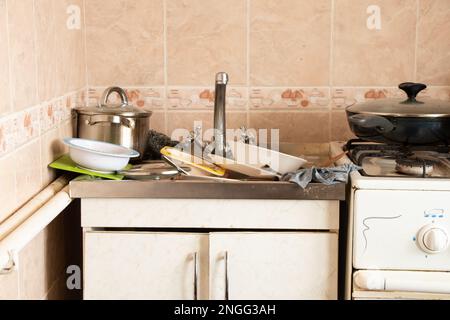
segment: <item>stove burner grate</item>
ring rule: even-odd
[[[348,153],[350,159],[356,164],[363,168],[363,163],[366,158],[379,158],[390,159],[394,161],[396,165],[396,171],[406,177],[419,177],[426,178],[431,176],[439,162],[439,158],[433,159],[434,155],[449,155],[448,159],[450,159],[450,147],[447,145],[411,145],[393,144],[373,143],[358,139],[349,140],[343,150]],[[368,176],[364,169],[360,171],[363,175]],[[425,152],[425,157],[417,156],[417,153],[421,154]]]

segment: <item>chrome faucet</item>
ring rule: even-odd
[[[221,72],[216,75],[215,97],[214,118],[214,139],[215,149],[214,154],[221,156],[226,157],[227,153],[226,132],[226,93],[229,77],[227,73]]]

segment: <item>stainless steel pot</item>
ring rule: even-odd
[[[121,88],[117,87],[109,87],[103,94],[98,106],[91,106],[76,108],[77,118],[77,130],[79,138],[102,141],[117,144],[138,151],[141,156],[136,160],[141,160],[145,153],[147,142],[147,138],[150,127],[150,118],[152,113],[133,106],[129,104],[125,91]],[[121,98],[121,104],[108,104],[109,97],[113,92],[117,93]]]
[[[426,98],[421,99],[417,99],[417,95],[423,90],[427,88],[426,85],[418,83],[403,83],[398,87],[406,92],[408,99],[392,99],[376,100],[354,105],[346,109],[349,123],[352,130],[359,138],[367,141],[397,144],[426,145],[431,144],[444,144],[448,145],[450,142],[450,102],[430,99]]]

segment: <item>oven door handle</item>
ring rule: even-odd
[[[450,281],[443,281],[438,276],[434,279],[427,277],[423,277],[421,272],[407,272],[408,276],[399,277],[400,272],[391,273],[380,271],[359,271],[354,274],[354,282],[357,288],[354,288],[360,291],[375,291],[398,292],[414,292],[427,293],[450,294]]]

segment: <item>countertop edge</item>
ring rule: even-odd
[[[150,199],[211,199],[264,200],[319,200],[342,201],[346,200],[346,184],[342,183],[329,186],[322,184],[312,183],[305,190],[293,183],[283,182],[229,182],[193,181],[114,181],[101,180],[97,181],[70,181],[70,196],[73,198],[89,199],[97,198],[101,199],[118,198],[129,199],[127,198]]]

